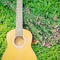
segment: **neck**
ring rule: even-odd
[[[17,0],[17,4],[16,13],[16,36],[23,36],[23,22],[22,19],[23,21],[22,17],[23,19],[22,14],[22,0]]]

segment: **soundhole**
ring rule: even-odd
[[[19,36],[15,38],[14,43],[16,46],[20,46],[24,44],[24,38]]]

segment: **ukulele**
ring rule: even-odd
[[[37,60],[37,58],[33,50],[32,49],[31,45],[32,41],[32,36],[31,32],[25,29],[24,30],[22,24],[23,26],[23,19],[21,18],[23,18],[22,14],[23,16],[22,11],[22,0],[17,0],[17,4],[16,13],[16,29],[14,29],[8,32],[7,35],[7,44],[8,42],[7,48],[2,58],[2,60]]]

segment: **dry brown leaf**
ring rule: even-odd
[[[28,14],[30,14],[30,11],[28,7],[26,7]]]
[[[41,23],[42,22],[38,21],[37,24],[40,25]]]
[[[38,44],[39,42],[40,41],[32,40],[32,44]]]
[[[55,33],[57,32],[56,29],[53,29],[52,32]]]
[[[42,43],[42,46],[46,46],[46,42],[44,40]]]
[[[58,28],[57,24],[54,28],[56,28],[54,29]]]
[[[57,16],[56,14],[53,18],[54,22],[55,21],[57,20]]]

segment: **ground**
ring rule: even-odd
[[[58,0],[33,0],[35,1],[27,0],[28,1],[24,0],[23,4],[24,4],[23,8],[25,9],[23,9],[24,13],[24,22],[23,27],[31,31],[33,35],[33,40],[36,40],[40,42],[37,44],[32,44],[32,47],[35,52],[37,56],[37,59],[40,60],[60,60],[60,40],[59,35],[60,37],[59,33],[60,35],[60,1]],[[5,50],[7,46],[6,36],[7,32],[15,28],[16,14],[15,6],[16,2],[15,0],[11,1],[13,0],[7,1],[9,0],[4,1],[4,3],[2,2],[3,0],[0,2],[0,60],[1,60],[3,53]],[[45,46],[45,44],[43,47],[44,42],[46,42],[48,44],[50,41],[50,45],[49,46]],[[58,37],[54,36],[57,35],[58,35]],[[51,36],[52,38],[52,39],[50,38]]]

